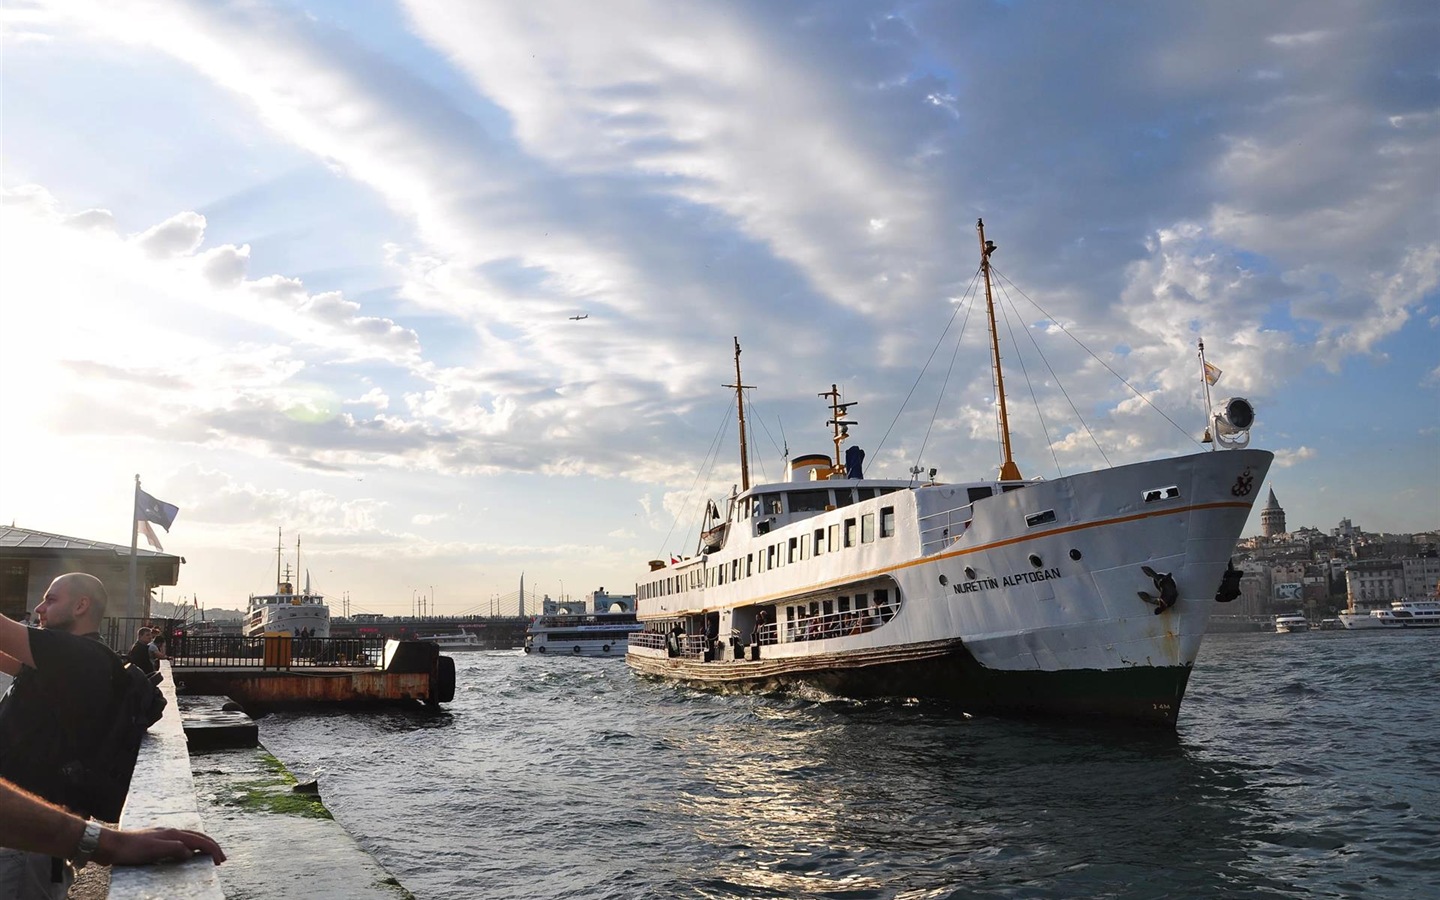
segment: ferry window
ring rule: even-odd
[[[799,560],[805,560],[809,558],[810,540],[806,538],[791,539],[798,542],[799,548]]]
[[[776,555],[775,550],[775,545],[771,545],[766,548],[766,562],[765,567],[767,570],[775,568],[775,559]]]
[[[750,577],[753,573],[753,565],[754,553],[746,555],[743,577]]]
[[[826,617],[832,615],[834,611],[833,601],[829,600],[825,600],[823,603],[823,613]]]
[[[787,553],[787,559],[789,563],[793,563],[797,561],[798,557],[798,538],[793,537],[788,540]]]
[[[840,596],[838,599],[838,610],[843,613],[850,611],[850,598],[847,596]]]
[[[882,507],[880,511],[880,538],[887,538],[893,536],[895,532],[895,519],[893,507]]]
[[[830,552],[835,552],[841,549],[840,542],[840,525],[834,524],[829,526],[829,530],[828,539]]]
[[[860,501],[871,499],[876,495],[874,488],[859,488],[857,491],[858,498]]]
[[[848,518],[844,520],[844,546],[847,548],[856,546],[857,542],[857,520],[854,518]]]
[[[1028,527],[1032,527],[1056,521],[1056,514],[1054,510],[1046,510],[1039,513],[1032,514],[1026,516],[1026,522]]]
[[[777,567],[782,567],[787,564],[786,549],[786,543],[782,542],[774,545]]]
[[[829,490],[807,490],[791,492],[789,496],[789,503],[791,512],[815,512],[824,511],[829,504]]]
[[[813,555],[818,556],[825,552],[825,529],[821,528],[814,531],[813,538]]]
[[[981,499],[987,498],[993,495],[993,491],[991,487],[988,486],[984,487],[971,487],[967,489],[969,503],[973,503]]]
[[[868,598],[866,594],[862,593],[855,596],[855,609],[860,610],[867,608],[868,604]]]
[[[861,518],[861,543],[872,543],[875,539],[875,515],[872,513],[866,513]]]
[[[731,562],[731,567],[730,580],[734,581],[737,577],[739,572],[739,560],[737,559]]]
[[[780,515],[783,511],[783,506],[782,501],[783,495],[779,494],[769,495],[766,499],[766,509],[768,515]]]
[[[1011,484],[1001,484],[1002,491],[1006,493],[1024,488],[1026,485],[1023,483],[1013,483]]]
[[[837,489],[834,491],[835,505],[837,508],[850,505],[854,502],[854,492],[850,489]]]

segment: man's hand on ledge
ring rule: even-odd
[[[171,828],[152,828],[136,830],[115,830],[107,828],[101,834],[94,861],[103,865],[142,865],[164,861],[185,861],[198,854],[210,856],[216,866],[225,860],[225,855],[216,842],[203,833]]]

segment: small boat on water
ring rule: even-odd
[[[1310,625],[1304,614],[1297,613],[1286,613],[1275,616],[1274,627],[1276,633],[1295,633],[1306,632],[1310,630]]]
[[[478,636],[470,632],[461,631],[457,633],[452,633],[425,635],[417,635],[414,639],[435,644],[443,651],[452,650],[481,650],[487,648]]]
[[[641,628],[633,611],[619,612],[561,613],[537,616],[530,624],[524,643],[524,653],[609,657],[620,658],[624,656],[628,636]]]
[[[1386,629],[1397,630],[1431,628],[1440,628],[1440,599],[1423,599],[1417,600],[1402,599],[1392,601],[1390,608],[1373,610],[1366,612],[1354,609],[1348,609],[1340,614],[1339,619],[1346,629]]]
[[[262,636],[268,633],[285,633],[310,637],[327,638],[330,633],[330,612],[322,594],[312,592],[307,572],[304,591],[297,593],[294,589],[288,565],[282,577],[281,571],[283,550],[277,537],[276,591],[272,594],[251,594],[243,627],[243,634],[248,637]],[[298,572],[300,546],[297,539],[296,567]]]
[[[1103,717],[1173,726],[1213,607],[1239,596],[1239,575],[1230,558],[1274,456],[1246,448],[1255,411],[1242,397],[1225,401],[1211,416],[1212,450],[1045,480],[1022,478],[1011,449],[988,264],[996,245],[985,240],[983,221],[978,226],[1003,458],[999,475],[958,484],[935,481],[936,470],[912,469],[911,479],[865,478],[861,449],[848,447],[850,407],[834,384],[827,393],[834,453],[792,457],[784,482],[750,484],[738,338],[735,347],[735,388],[740,436],[740,485],[723,503],[706,506],[695,555],[654,561],[637,582],[637,611],[644,630],[630,636],[626,660],[638,674],[715,688],[769,689],[802,684],[845,698],[931,698],[952,702],[965,712]]]

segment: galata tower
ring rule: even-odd
[[[1275,537],[1286,533],[1286,523],[1284,510],[1278,502],[1272,488],[1269,492],[1267,502],[1261,513],[1262,534],[1266,537]]]

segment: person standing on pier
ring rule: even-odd
[[[144,671],[147,675],[156,671],[157,667],[154,657],[156,652],[151,638],[152,632],[150,628],[142,626],[138,631],[136,641],[127,654],[127,659],[138,668]]]
[[[0,616],[0,660],[9,657],[18,669],[11,687],[0,701],[0,775],[15,785],[81,815],[90,815],[89,798],[80,795],[64,770],[70,760],[85,759],[110,728],[115,714],[112,676],[119,665],[117,655],[98,639],[108,597],[102,582],[86,573],[68,573],[53,580],[36,611],[41,626],[37,630]],[[73,869],[58,858],[11,849],[0,850],[0,898],[63,898],[73,880]]]

